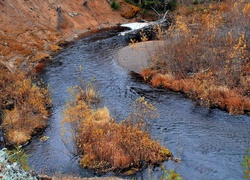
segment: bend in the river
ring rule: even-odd
[[[183,95],[166,90],[152,88],[135,78],[131,77],[129,73],[118,64],[116,60],[116,52],[121,48],[128,44],[127,37],[117,36],[118,32],[103,32],[80,40],[66,48],[61,53],[54,57],[52,62],[47,66],[42,75],[44,80],[50,87],[53,92],[53,112],[48,127],[43,134],[50,137],[47,141],[43,142],[39,141],[39,137],[34,138],[30,144],[24,148],[29,155],[30,153],[29,162],[37,172],[52,174],[60,173],[75,174],[85,177],[95,176],[93,172],[82,168],[78,165],[77,159],[72,156],[64,145],[61,140],[61,131],[62,111],[66,101],[69,96],[67,90],[70,86],[77,85],[79,76],[87,82],[95,80],[95,85],[102,98],[102,104],[108,107],[114,117],[121,120],[127,116],[130,110],[130,104],[137,98],[143,96],[157,107],[160,117],[153,123],[152,132],[152,136],[172,151],[175,156],[182,159],[182,163],[178,165],[166,162],[165,165],[168,169],[176,168],[176,171],[182,175],[183,179],[187,180],[202,179],[242,179],[242,168],[240,164],[246,148],[250,147],[250,117],[245,115],[233,116],[217,109],[211,110],[198,106]],[[138,179],[159,179],[162,174],[160,168],[151,169],[149,168],[134,176]],[[83,66],[83,72],[78,72],[79,66]]]

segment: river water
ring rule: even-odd
[[[250,147],[250,117],[245,115],[234,116],[217,109],[211,110],[197,105],[183,95],[166,90],[152,88],[142,82],[138,79],[133,77],[124,69],[120,67],[115,58],[116,51],[128,44],[128,38],[123,36],[117,36],[117,32],[112,31],[108,32],[104,32],[79,40],[66,48],[53,58],[42,74],[43,81],[48,84],[53,93],[53,112],[49,122],[49,126],[42,135],[50,136],[48,140],[44,142],[39,141],[40,136],[33,138],[31,143],[25,147],[26,153],[30,154],[29,161],[30,165],[39,173],[52,174],[73,174],[85,177],[99,176],[90,170],[82,169],[78,164],[77,158],[70,154],[67,148],[63,144],[60,136],[61,132],[62,111],[69,96],[67,91],[70,86],[79,84],[79,78],[82,78],[86,82],[94,80],[94,84],[101,96],[102,101],[101,104],[107,106],[115,118],[119,121],[125,118],[128,114],[130,110],[130,104],[137,98],[143,96],[157,107],[160,117],[153,122],[152,129],[152,137],[170,149],[174,155],[182,160],[181,164],[169,162],[165,162],[164,165],[167,169],[174,169],[181,174],[184,180],[231,180],[237,180],[242,179],[243,175],[242,168],[240,164],[246,149]],[[126,178],[145,179],[160,179],[162,172],[158,166],[156,169],[148,168],[137,174]],[[81,65],[83,68],[82,72],[78,71]],[[102,176],[114,175],[110,173]]]

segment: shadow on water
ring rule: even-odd
[[[124,119],[128,114],[130,110],[130,104],[138,97],[143,96],[157,107],[161,117],[154,121],[152,128],[152,136],[172,151],[175,156],[182,159],[182,163],[180,165],[169,162],[164,163],[165,167],[169,169],[175,168],[178,173],[180,173],[185,180],[204,179],[242,179],[242,169],[240,163],[245,152],[245,149],[250,147],[250,117],[245,115],[233,116],[225,112],[216,109],[210,110],[198,106],[183,95],[165,90],[152,88],[132,76],[118,65],[115,59],[115,54],[119,48],[126,46],[128,43],[128,37],[116,36],[116,32],[103,32],[80,40],[66,48],[61,53],[54,57],[53,61],[46,67],[42,75],[44,80],[50,87],[53,92],[53,113],[50,119],[49,126],[43,134],[50,137],[47,141],[43,142],[38,141],[40,137],[35,137],[29,145],[25,147],[26,152],[30,154],[29,161],[36,171],[43,173],[52,174],[63,173],[79,175],[83,177],[89,177],[96,176],[92,171],[81,168],[78,164],[77,157],[73,157],[61,141],[61,127],[62,113],[65,103],[69,96],[67,91],[68,87],[78,84],[78,77],[83,79],[87,82],[95,79],[95,85],[103,99],[102,104],[108,107],[113,115],[118,121]],[[153,169],[149,168],[133,176],[137,179],[159,179],[162,174],[160,166]],[[83,72],[78,72],[79,66],[83,66]]]

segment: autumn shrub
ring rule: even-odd
[[[167,82],[167,78],[164,76],[166,75],[158,74],[154,76],[153,76],[151,80],[152,85],[155,87],[161,87],[163,84],[163,82]]]
[[[237,1],[227,0],[229,1],[216,2],[212,1],[199,3],[195,3],[196,5],[182,3],[178,9],[171,14],[173,21],[166,34],[165,38],[167,42],[164,50],[160,50],[156,53],[158,57],[151,57],[153,63],[152,67],[142,71],[142,75],[146,81],[150,81],[153,86],[169,88],[175,91],[182,91],[192,98],[209,107],[219,107],[228,111],[233,114],[249,113],[249,98],[250,87],[249,89],[250,75],[249,71],[250,63],[250,43],[249,39],[250,35],[250,20],[249,16],[250,6],[249,2],[245,0]],[[225,87],[228,92],[226,96],[221,91],[221,87]],[[154,66],[158,68],[157,73],[153,73]],[[166,76],[172,76],[171,81],[167,78],[162,78]],[[161,58],[159,61],[159,54]]]
[[[2,126],[9,144],[15,145],[19,145],[24,143],[28,141],[34,133],[44,128],[49,115],[48,112],[48,106],[50,103],[50,99],[48,89],[41,86],[37,83],[33,82],[32,78],[28,77],[22,72],[11,73],[6,71],[0,71],[0,94],[2,118]]]
[[[137,99],[131,106],[133,109],[132,113],[124,120],[120,123],[117,123],[111,116],[109,110],[105,107],[96,108],[92,103],[96,101],[86,101],[87,91],[76,86],[70,89],[70,91],[73,99],[67,103],[64,113],[63,127],[63,136],[65,140],[69,134],[75,143],[77,151],[80,156],[80,165],[86,168],[94,169],[95,171],[102,172],[112,171],[123,172],[130,170],[132,173],[141,169],[144,165],[149,164],[156,165],[166,160],[172,156],[171,152],[165,147],[161,146],[159,142],[152,140],[148,131],[150,128],[150,120],[158,114],[152,113],[156,110],[151,103],[146,102],[144,98]]]

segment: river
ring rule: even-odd
[[[42,73],[42,77],[45,83],[49,85],[51,92],[53,90],[52,115],[49,121],[49,126],[41,136],[34,137],[31,142],[25,148],[26,153],[30,154],[29,159],[30,165],[34,167],[34,170],[40,173],[50,174],[73,174],[84,177],[88,177],[99,176],[92,171],[81,168],[78,164],[77,158],[70,154],[68,150],[63,144],[60,136],[61,132],[62,111],[69,96],[67,90],[71,86],[79,84],[79,78],[81,78],[86,82],[94,80],[94,84],[101,96],[101,105],[107,106],[111,112],[112,116],[119,121],[125,118],[130,111],[130,104],[137,98],[143,96],[157,107],[161,116],[152,123],[152,137],[170,149],[175,157],[181,158],[181,164],[166,162],[164,164],[167,169],[174,169],[181,174],[184,180],[223,180],[221,179],[231,180],[242,179],[243,175],[242,168],[240,164],[246,149],[250,147],[250,117],[246,115],[231,115],[218,109],[211,110],[199,106],[187,98],[182,94],[160,89],[155,89],[150,87],[138,79],[133,77],[124,69],[120,67],[115,58],[116,51],[128,44],[128,38],[125,36],[117,36],[118,32],[114,31],[109,31],[93,35],[78,41],[70,45],[55,56]],[[128,178],[134,177],[137,179],[159,179],[162,174],[161,168],[148,168],[139,173]],[[39,138],[45,135],[50,137],[47,141],[41,142]],[[100,176],[106,176],[113,175],[111,172]],[[81,65],[83,69],[82,72],[78,71]]]

